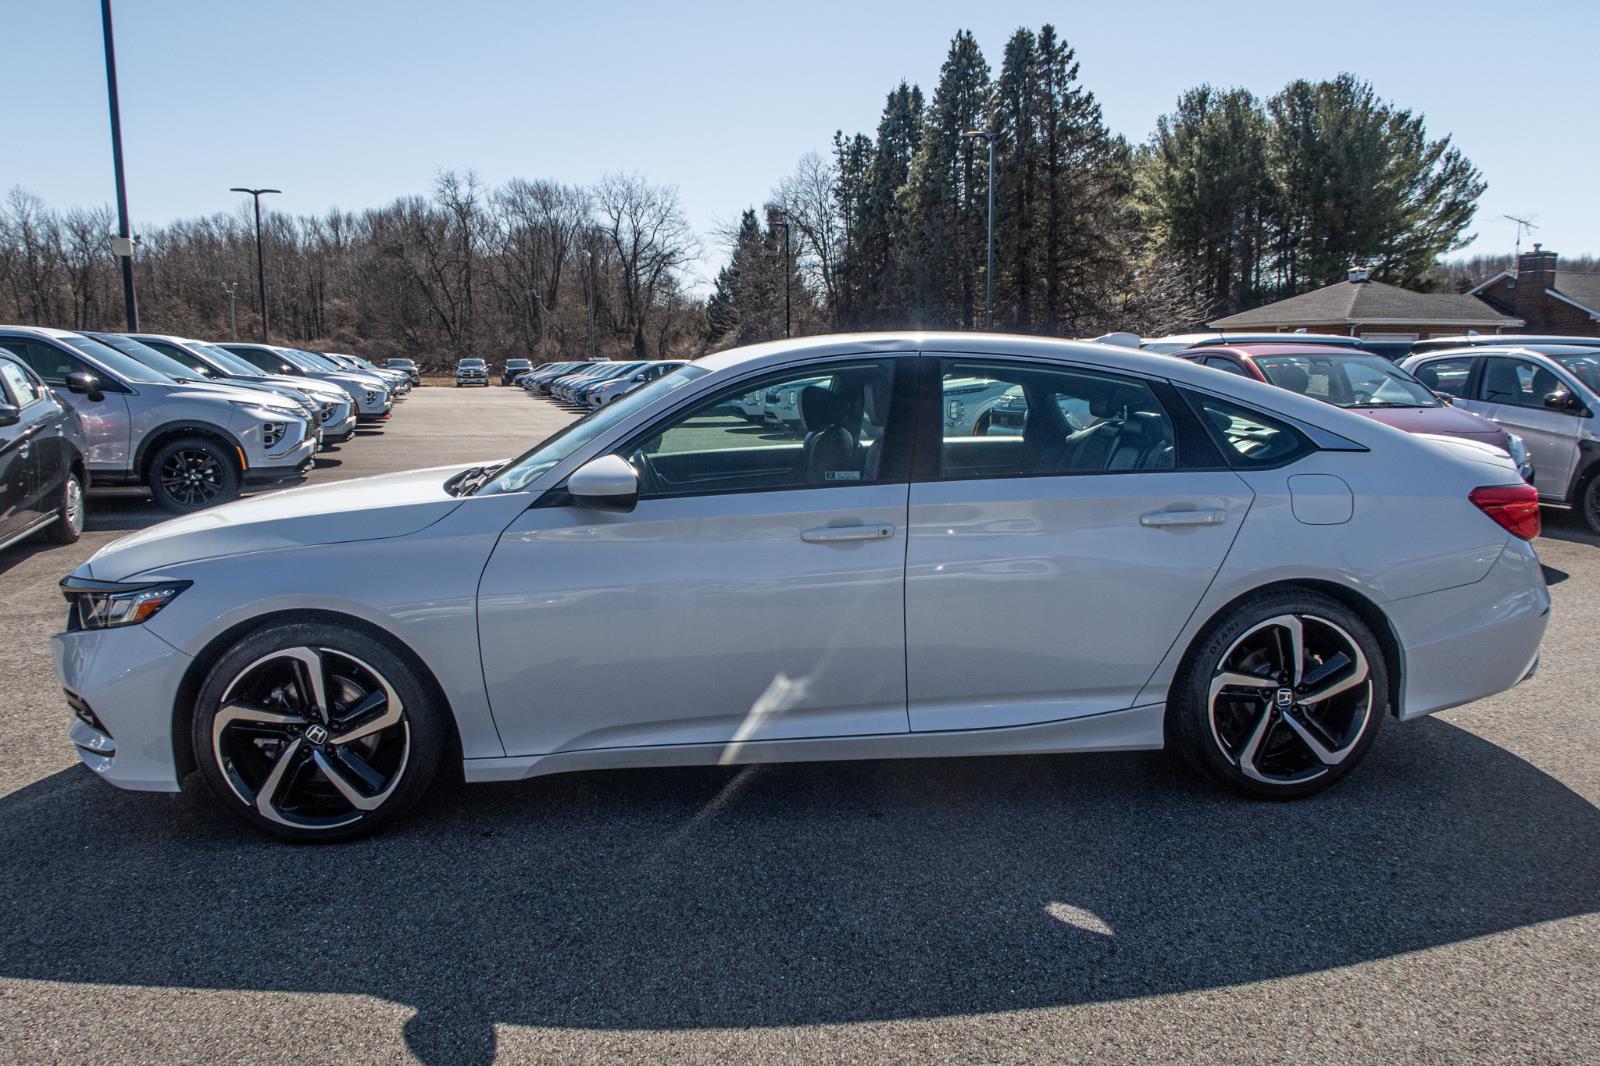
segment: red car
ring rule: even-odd
[[[1531,480],[1533,471],[1523,440],[1495,423],[1473,413],[1450,406],[1443,398],[1384,356],[1354,348],[1298,344],[1249,343],[1198,348],[1176,353],[1178,357],[1226,372],[1249,377],[1348,409],[1407,432],[1450,436],[1492,445],[1511,455],[1525,479]]]

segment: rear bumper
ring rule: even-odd
[[[68,735],[82,761],[99,776],[118,787],[135,790],[175,792],[179,790],[172,736],[172,699],[192,659],[140,625],[108,630],[59,633],[50,639],[57,675],[63,685],[91,709],[102,728],[96,729],[67,713]]]
[[[1403,686],[1398,717],[1404,719],[1416,718],[1496,694],[1530,677],[1537,664],[1541,641],[1549,620],[1551,601],[1536,554],[1529,543],[1511,537],[1487,576],[1472,584],[1390,602],[1384,606],[1404,650]]]

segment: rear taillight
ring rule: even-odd
[[[1486,515],[1514,536],[1530,541],[1539,536],[1542,528],[1538,493],[1531,485],[1512,485],[1479,487],[1469,493],[1469,500]]]

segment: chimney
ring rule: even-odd
[[[1347,280],[1353,284],[1364,283],[1368,281],[1368,272],[1367,267],[1363,264],[1355,263],[1348,269]]]
[[[1556,288],[1557,253],[1544,250],[1541,244],[1535,243],[1531,252],[1521,254],[1518,258],[1512,312],[1530,324],[1544,320],[1545,290]]]

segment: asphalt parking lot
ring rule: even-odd
[[[70,549],[31,543],[0,552],[0,580],[9,600],[0,659],[0,1061],[380,1062],[814,1060],[1372,1061],[1382,1059],[1572,1063],[1600,1059],[1600,679],[1600,541],[1551,510],[1539,548],[1556,603],[1539,675],[1513,692],[1419,722],[1387,726],[1364,766],[1333,792],[1292,804],[1250,803],[1216,792],[1160,753],[601,772],[445,791],[379,838],[333,847],[290,847],[260,839],[197,792],[176,797],[115,792],[76,764],[46,643],[65,615],[55,582],[104,542],[162,517],[138,496],[93,497],[86,537]],[[320,457],[313,481],[515,454],[571,416],[513,389],[415,391],[389,424]]]

